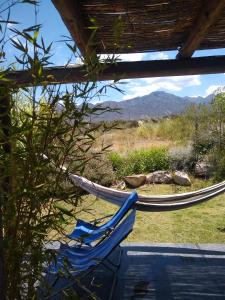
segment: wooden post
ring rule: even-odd
[[[1,125],[0,132],[0,147],[2,147],[3,156],[3,160],[0,167],[1,172],[0,183],[0,300],[6,300],[6,277],[4,257],[4,235],[3,226],[4,226],[3,222],[4,206],[10,194],[10,178],[6,171],[6,164],[7,156],[11,154],[10,131],[11,124],[10,109],[10,95],[8,87],[1,85],[0,88],[0,127]]]
[[[224,11],[225,1],[225,0],[206,0],[208,1],[204,1],[204,5],[202,5],[200,14],[199,15],[194,25],[193,26],[189,35],[181,48],[178,53],[177,58],[184,58],[191,57],[195,50],[199,48],[199,46],[206,35],[208,31],[213,24],[218,21]]]

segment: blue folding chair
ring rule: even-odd
[[[113,229],[121,220],[125,215],[128,211],[138,199],[138,195],[137,194],[135,190],[124,202],[123,204],[117,212],[109,221],[104,224],[100,226],[96,226],[86,222],[82,220],[78,220],[75,228],[71,234],[67,235],[66,236],[71,239],[76,240],[78,240],[83,243],[89,245],[94,241],[108,235]]]
[[[52,285],[53,293],[49,296],[52,297],[62,291],[55,288],[56,283],[61,276],[68,276],[68,274],[74,278],[79,275],[83,277],[89,274],[96,267],[101,263],[107,267],[105,263],[106,259],[110,263],[107,259],[112,252],[129,234],[133,229],[135,218],[135,214],[136,212],[134,208],[120,223],[111,234],[107,237],[100,243],[93,247],[86,247],[82,248],[78,247],[71,247],[67,246],[67,248],[61,249],[58,254],[54,263],[53,263],[48,267],[46,272],[47,274],[45,282],[46,284],[48,280],[48,275],[53,275],[57,276],[54,282],[48,282]],[[63,288],[67,288],[73,285],[75,281],[74,280],[68,285]],[[119,266],[112,263],[112,266]],[[111,271],[116,272],[111,269]]]

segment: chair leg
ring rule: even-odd
[[[112,286],[110,292],[110,294],[108,300],[111,300],[113,296],[114,290],[115,284],[116,286],[117,275],[117,271],[120,266],[122,254],[122,249],[119,245],[119,256],[118,263],[116,263],[112,262],[109,258],[105,258],[105,261],[102,261],[101,264],[103,265],[109,270],[113,273],[113,279]],[[53,297],[57,295],[64,290],[69,288],[73,286],[76,282],[78,284],[79,288],[80,288],[86,293],[89,295],[90,295],[94,294],[87,288],[80,283],[80,281],[83,277],[84,278],[90,274],[93,270],[94,269],[91,269],[87,272],[85,272],[78,277],[78,279],[74,278],[74,277],[72,274],[71,277],[74,281],[65,286],[64,288],[51,294],[51,295],[43,298],[46,300],[50,299]],[[55,285],[60,278],[60,276],[57,276],[53,282],[53,286],[55,286]],[[96,300],[100,300],[97,296],[96,294],[95,297]],[[104,263],[107,262],[108,264]]]
[[[119,246],[119,257],[117,265],[108,258],[105,259],[105,261],[109,264],[107,264],[103,261],[102,260],[101,264],[110,271],[112,272],[113,276],[112,286],[111,287],[109,297],[107,300],[111,300],[113,296],[114,292],[114,290],[117,280],[117,272],[119,268],[121,263],[122,251],[122,247]]]
[[[106,258],[106,261],[113,266],[117,268],[120,266],[122,254],[122,250],[121,246],[117,247],[119,248],[119,252],[118,263],[116,263],[112,262],[109,258]]]
[[[94,293],[92,292],[86,287],[82,284],[81,284],[79,279],[81,278],[83,278],[89,274],[92,270],[90,270],[90,271],[86,273],[83,275],[78,279],[74,278],[71,274],[71,276],[74,281],[71,283],[62,288],[61,290],[57,291],[56,292],[51,294],[50,296],[44,297],[44,300],[52,299],[52,297],[54,297],[58,295],[60,293],[67,289],[72,287],[75,283],[79,286],[80,289],[84,291],[87,295],[91,295]],[[96,294],[94,298],[96,300],[101,300]]]
[[[114,266],[115,268],[116,266],[116,270],[112,273],[114,274],[113,277],[112,288],[111,286],[110,294],[108,300],[111,300],[113,297],[114,291],[115,285],[116,287],[117,277],[117,273],[121,263],[122,251],[123,251],[122,247],[119,246],[119,251],[120,249],[119,255],[119,259],[118,264],[113,263],[113,262],[108,259],[108,262]]]
[[[108,300],[111,300],[113,296],[114,292],[114,289],[116,285],[117,279],[117,274],[116,271],[113,277],[112,287],[111,288]]]

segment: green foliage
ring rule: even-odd
[[[119,153],[115,152],[110,152],[108,155],[108,157],[112,164],[113,169],[117,171],[122,168],[123,162],[124,164],[124,159]]]
[[[211,163],[214,168],[215,178],[218,180],[223,178],[223,168],[224,162],[223,162],[225,143],[225,93],[218,93],[215,97],[212,103],[208,105],[193,106],[187,113],[188,121],[193,124],[194,129],[192,138],[193,148],[193,153],[196,158],[196,161],[200,160],[206,156],[211,160]]]
[[[149,121],[143,121],[143,122],[137,129],[137,135],[142,138],[159,138],[159,139],[175,141],[181,143],[185,143],[190,140],[191,136],[192,138],[194,128],[192,123],[188,120],[186,114],[174,117],[148,120]]]
[[[181,170],[192,171],[196,163],[196,156],[194,152],[193,147],[189,145],[190,146],[181,146],[169,149],[169,156],[170,168],[173,170]]]
[[[217,158],[216,163],[216,167],[214,173],[214,177],[216,181],[225,180],[225,153],[224,150],[222,154],[221,152],[221,157],[219,158]]]
[[[2,71],[0,75],[1,83],[6,85],[0,89],[0,121],[1,125],[0,133],[0,260],[4,262],[4,274],[0,267],[0,287],[4,277],[6,285],[0,289],[0,298],[13,299],[34,299],[37,285],[42,279],[43,266],[51,259],[45,250],[44,245],[52,241],[61,234],[73,216],[73,221],[79,211],[80,195],[79,190],[69,183],[66,172],[62,171],[61,165],[66,166],[67,170],[76,174],[82,174],[88,165],[97,171],[101,156],[107,148],[104,144],[97,152],[93,150],[97,137],[110,129],[111,125],[101,123],[96,125],[90,125],[88,120],[94,115],[103,113],[109,109],[98,106],[89,105],[89,101],[94,97],[98,97],[106,92],[108,88],[117,89],[114,82],[99,87],[97,83],[98,75],[106,65],[100,64],[96,55],[85,59],[86,72],[83,73],[88,82],[75,84],[66,87],[61,85],[47,85],[53,79],[43,72],[45,67],[51,65],[52,43],[46,45],[40,34],[42,26],[36,24],[22,30],[10,29],[13,34],[9,39],[5,39],[5,29],[0,28],[3,33],[1,48],[2,55],[1,60]],[[32,87],[17,87],[7,79],[7,73],[15,67],[19,69],[26,69],[30,75]],[[15,60],[12,64],[7,61],[7,55],[4,51],[5,40],[9,41],[14,48]],[[22,3],[37,4],[37,1],[12,1],[12,5]],[[71,56],[77,58],[76,48],[70,46]],[[4,11],[10,10],[11,6],[6,6]],[[38,9],[34,6],[35,15]],[[108,59],[107,63],[114,62]],[[7,5],[8,1],[3,2]]]
[[[205,135],[203,132],[201,136],[200,136],[194,141],[193,146],[193,150],[197,158],[200,158],[209,153],[211,149],[215,146],[215,143],[212,136]]]
[[[113,167],[116,172],[118,177],[120,178],[127,175],[137,174],[144,173],[152,172],[158,170],[165,170],[169,168],[168,151],[164,148],[154,148],[147,150],[140,150],[128,152],[126,156],[122,156],[115,152],[110,154],[109,158],[112,163]]]
[[[94,182],[95,182],[104,186],[111,186],[116,180],[116,175],[113,169],[112,164],[105,154],[100,157],[97,157],[89,161],[85,166],[84,173],[83,171],[83,176]]]

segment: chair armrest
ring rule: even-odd
[[[78,240],[82,239],[90,235],[91,232],[98,229],[98,227],[90,223],[84,221],[80,219],[78,219],[75,227],[71,233],[67,235],[66,236],[71,239]]]
[[[91,224],[93,223],[86,222],[80,219],[78,219],[76,225],[75,229],[79,227],[83,227],[90,230],[94,230],[98,228],[98,226]]]

